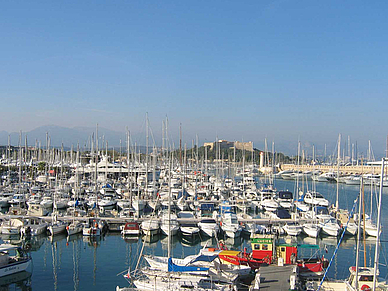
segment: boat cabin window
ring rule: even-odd
[[[285,252],[285,247],[281,247],[281,252]]]
[[[217,222],[213,219],[204,219],[200,221],[203,223],[215,223]]]
[[[255,244],[254,247],[255,250],[260,250],[260,244]]]
[[[324,207],[318,207],[320,208],[316,208],[316,213],[319,215],[328,215],[329,213],[328,209]]]
[[[268,245],[267,244],[263,244],[262,246],[262,250],[268,250]]]
[[[369,282],[373,281],[373,275],[361,275],[359,281],[367,281]]]

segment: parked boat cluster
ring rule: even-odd
[[[219,243],[217,249],[205,248],[198,255],[182,259],[174,259],[169,255],[165,257],[144,257],[150,266],[126,275],[138,290],[180,290],[184,288],[199,290],[226,290],[239,284],[261,265],[274,263],[299,264],[300,270],[311,264],[305,271],[322,277],[325,262],[321,260],[297,262],[297,245],[279,243],[278,238],[285,234],[289,236],[305,235],[316,238],[320,235],[338,237],[344,230],[349,235],[355,235],[358,229],[357,220],[349,212],[331,204],[322,193],[312,190],[302,191],[300,186],[296,195],[287,190],[279,191],[274,187],[274,175],[262,176],[255,165],[248,166],[233,164],[182,163],[175,159],[165,160],[162,155],[159,161],[154,153],[143,161],[135,158],[129,163],[111,162],[111,157],[106,154],[91,156],[88,164],[81,164],[78,151],[75,163],[63,160],[55,166],[47,164],[45,168],[37,171],[33,165],[20,164],[18,174],[9,170],[3,175],[0,196],[0,205],[7,216],[3,216],[1,234],[19,234],[23,236],[36,236],[47,232],[52,236],[65,232],[70,236],[81,232],[84,236],[101,236],[108,228],[107,220],[122,224],[120,230],[124,236],[142,234],[147,237],[162,235],[172,236],[179,234],[184,237],[191,238],[201,235],[222,239],[226,237],[235,238],[244,235],[251,237],[252,250],[250,254],[227,250]],[[362,227],[368,235],[378,236],[378,228],[367,215],[363,215]],[[253,273],[253,289],[261,283],[257,273]],[[284,180],[296,173],[277,173]],[[318,176],[314,174],[314,181],[319,181]]]
[[[19,164],[19,173],[9,171],[2,176],[3,184],[0,194],[0,206],[11,214],[35,216],[39,217],[51,214],[52,222],[41,221],[37,218],[30,219],[12,218],[2,223],[2,233],[24,233],[39,234],[47,228],[51,234],[66,231],[70,234],[82,232],[86,235],[101,235],[101,230],[97,227],[103,217],[111,217],[134,220],[139,222],[138,226],[132,225],[135,231],[148,235],[154,235],[158,233],[175,235],[180,231],[182,235],[194,236],[200,233],[209,236],[224,234],[229,237],[238,237],[243,233],[250,234],[270,232],[295,236],[304,233],[309,236],[316,237],[320,235],[338,236],[349,217],[345,210],[336,209],[322,194],[311,190],[297,193],[296,198],[291,191],[277,191],[273,186],[273,177],[280,177],[286,179],[292,176],[297,178],[307,173],[279,173],[273,176],[262,176],[254,165],[242,168],[221,165],[217,163],[208,165],[193,165],[183,166],[177,161],[166,162],[161,159],[160,163],[136,160],[129,164],[110,162],[111,157],[103,155],[90,159],[88,164],[80,164],[78,152],[77,159],[73,164],[62,160],[52,171],[48,165],[44,171],[34,171]],[[365,228],[367,234],[376,236],[376,225],[366,217]],[[87,222],[82,223],[77,220],[64,222],[60,220],[61,216],[89,218]],[[346,231],[353,236],[356,232],[357,226],[352,217]],[[311,175],[317,182],[323,175],[335,178],[334,174]],[[123,230],[123,234],[130,233],[127,225]],[[258,223],[258,218],[265,219],[264,223]],[[234,175],[224,175],[228,172]]]

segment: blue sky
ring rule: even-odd
[[[2,38],[0,49],[0,131],[28,131],[43,125],[53,124],[67,127],[82,126],[94,127],[97,122],[104,127],[121,131],[127,126],[134,132],[143,130],[146,111],[154,132],[160,131],[162,120],[167,114],[171,133],[177,134],[181,122],[186,140],[193,140],[197,133],[201,141],[213,140],[215,136],[231,140],[251,140],[258,144],[262,143],[265,137],[281,144],[291,143],[296,145],[298,138],[321,147],[325,143],[335,143],[339,133],[365,146],[370,138],[376,152],[384,152],[387,131],[388,51],[386,32],[388,25],[388,1],[129,1],[2,1],[0,12],[0,30]]]

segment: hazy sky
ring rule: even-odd
[[[191,139],[197,134],[202,141],[214,139],[216,135],[223,139],[262,142],[266,136],[271,140],[296,144],[298,139],[318,144],[335,143],[339,133],[365,146],[368,139],[373,140],[375,151],[383,152],[387,133],[388,47],[388,1],[382,1],[156,1],[2,1],[0,8],[0,30],[2,39],[0,49],[0,130],[13,131],[29,131],[39,126],[51,124],[69,127],[99,125],[123,132],[127,126],[135,132],[144,128],[145,113],[148,112],[152,131],[160,131],[162,120],[167,114],[171,131],[178,132],[180,122],[185,136]]]

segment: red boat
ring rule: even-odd
[[[139,223],[137,222],[128,222],[122,227],[121,234],[124,235],[140,235],[141,232]]]
[[[258,269],[262,263],[262,262],[251,258],[249,253],[239,251],[223,250],[218,254],[218,255],[220,259],[223,263],[228,263],[236,265],[243,265],[251,267],[252,270]]]
[[[278,264],[280,259],[283,264],[297,264],[299,271],[299,275],[302,277],[321,277],[328,265],[328,260],[323,257],[313,257],[303,258],[298,255],[298,250],[305,249],[319,249],[319,245],[303,245],[283,243],[279,243],[274,235],[266,235],[258,234],[251,237],[252,255],[251,254],[252,259],[268,264],[274,263],[276,258]]]

